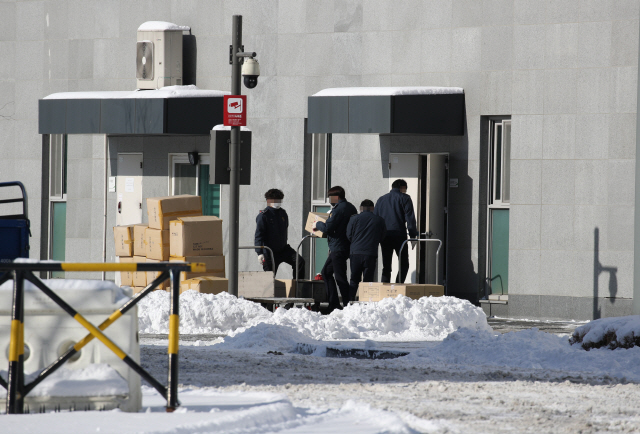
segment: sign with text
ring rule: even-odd
[[[224,117],[223,124],[226,126],[246,126],[246,95],[224,95]]]

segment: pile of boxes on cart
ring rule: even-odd
[[[222,220],[213,216],[202,216],[201,196],[181,195],[180,196],[147,198],[148,224],[138,224],[114,227],[115,250],[120,262],[136,263],[169,261],[174,262],[204,263],[207,271],[203,273],[182,272],[180,292],[190,289],[205,293],[217,294],[228,290],[228,281],[225,277],[225,258],[223,254]],[[121,285],[133,287],[134,293],[140,292],[158,276],[160,272],[120,272]],[[168,291],[171,280],[167,280],[156,288]]]

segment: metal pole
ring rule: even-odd
[[[171,270],[171,299],[168,342],[169,363],[168,370],[167,407],[167,412],[172,412],[179,406],[178,397],[178,362],[179,340],[179,304],[180,282],[181,271]]]
[[[23,374],[24,354],[24,311],[23,307],[24,301],[24,273],[21,271],[16,271],[14,275],[14,286],[11,331],[9,351],[9,366],[8,375],[7,406],[6,410],[7,414],[19,414],[23,413],[23,402],[24,398],[23,394],[24,378]]]
[[[229,160],[230,180],[229,219],[229,250],[228,254],[229,262],[229,273],[228,292],[233,295],[238,296],[238,259],[239,253],[238,249],[239,243],[239,186],[240,174],[239,170],[240,150],[240,127],[231,126],[230,135]],[[232,77],[231,95],[241,95],[241,59],[235,55],[242,50],[242,15],[234,15],[232,26]]]

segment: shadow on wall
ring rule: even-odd
[[[609,296],[612,304],[615,303],[615,299],[618,287],[617,278],[617,267],[604,266],[600,263],[599,256],[599,229],[597,226],[594,230],[594,268],[593,287],[594,285],[593,294],[593,319],[601,318],[601,309],[598,305],[599,289],[599,277],[601,273],[609,273]]]

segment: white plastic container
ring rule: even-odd
[[[113,374],[90,380],[91,387],[79,387],[76,382],[77,395],[73,393],[74,383],[69,381],[58,381],[63,387],[46,387],[48,377],[25,398],[25,406],[29,406],[30,412],[36,412],[42,409],[50,411],[58,407],[62,410],[108,409],[119,408],[124,411],[137,412],[142,408],[141,378],[100,341],[94,339],[50,377],[53,382],[70,373],[59,373],[63,370],[85,370],[89,373],[96,372],[97,364],[108,365],[97,368],[101,372],[113,369],[127,384],[129,389]],[[25,356],[24,368],[25,376],[36,373],[50,365],[71,346],[86,336],[89,332],[59,307],[44,293],[29,282],[25,281],[24,326]],[[131,294],[109,281],[52,279],[43,282],[90,322],[97,327],[112,313],[130,299]],[[138,338],[137,306],[131,309],[103,332],[136,362],[140,363],[140,350]],[[13,293],[13,280],[0,286],[0,370],[5,378],[8,367],[8,354]],[[58,396],[47,396],[48,391],[66,389]],[[118,394],[108,394],[115,389]],[[6,392],[2,390],[2,397],[6,397]]]

